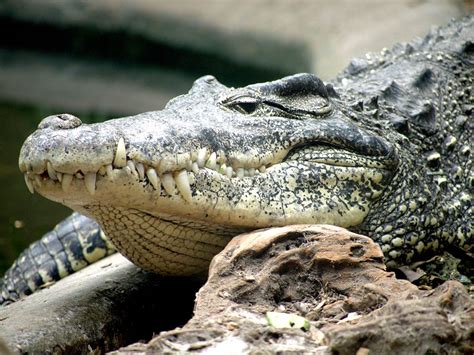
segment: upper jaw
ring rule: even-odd
[[[357,154],[376,158],[382,168],[394,169],[397,161],[394,149],[381,138],[371,135],[337,114],[325,119],[296,120],[280,117],[248,117],[223,110],[218,106],[218,98],[224,89],[212,86],[214,92],[205,97],[200,92],[200,85],[209,85],[201,80],[189,94],[172,100],[165,110],[140,114],[136,116],[113,120],[98,124],[83,125],[78,118],[68,115],[51,116],[41,122],[38,130],[28,138],[21,149],[19,161],[20,170],[25,173],[25,180],[31,191],[37,190],[47,197],[69,205],[78,205],[97,202],[102,197],[92,196],[95,192],[96,182],[106,175],[111,180],[126,184],[126,177],[134,175],[143,186],[148,181],[156,189],[171,196],[177,187],[183,198],[190,201],[190,181],[186,182],[184,172],[194,172],[205,167],[229,178],[239,178],[260,173],[272,166],[292,157],[290,151],[306,145],[327,144],[337,149],[342,148],[352,150]],[[67,192],[69,187],[85,186],[90,194],[84,197],[80,190]],[[79,185],[75,179],[85,180]]]
[[[123,188],[110,193],[111,184],[124,185],[133,177],[135,193],[127,197],[129,205],[141,206],[145,209],[151,210],[141,202],[144,193],[157,198],[165,196],[179,204],[183,199],[191,203],[193,180],[201,169],[211,170],[228,179],[243,178],[260,174],[284,160],[298,160],[298,148],[310,144],[324,144],[330,142],[335,146],[348,144],[348,136],[352,137],[354,146],[359,142],[367,142],[375,138],[340,120],[312,123],[274,118],[255,123],[253,131],[244,130],[246,122],[242,121],[230,130],[213,127],[198,127],[190,123],[179,127],[179,123],[171,127],[166,123],[171,112],[166,111],[147,113],[132,117],[105,122],[99,125],[79,125],[65,129],[48,126],[33,133],[24,144],[20,156],[20,168],[25,174],[25,180],[31,192],[36,190],[47,197],[77,209],[87,204],[106,203],[119,203],[120,194],[130,194]],[[373,160],[365,160],[374,167],[388,169],[388,162],[392,162],[390,146],[381,141],[371,145]],[[368,148],[357,147],[360,154],[368,154]],[[107,191],[96,194],[97,185]],[[179,131],[180,137],[171,134],[172,129]],[[341,161],[343,154],[335,158]],[[274,123],[274,129],[267,129]],[[313,161],[320,162],[317,157]]]
[[[96,193],[96,187],[101,185],[105,187],[112,182],[126,184],[126,179],[132,176],[141,184],[157,196],[163,195],[174,196],[179,195],[186,200],[191,201],[190,181],[199,170],[205,168],[215,171],[228,178],[241,178],[261,173],[268,167],[282,160],[289,150],[285,148],[265,150],[265,147],[243,150],[242,145],[232,143],[240,134],[234,132],[235,137],[212,127],[199,127],[199,122],[191,122],[184,120],[172,120],[175,124],[169,125],[170,115],[177,114],[169,110],[158,112],[150,112],[127,118],[112,120],[99,124],[83,125],[78,118],[70,115],[51,116],[43,120],[38,129],[25,142],[20,152],[19,167],[24,174],[26,183],[31,192],[37,191],[46,197],[67,205],[76,209],[80,206],[106,200]],[[269,138],[256,134],[262,142]],[[84,195],[84,186],[89,193]]]
[[[39,126],[39,129],[29,136],[21,148],[19,159],[19,168],[24,173],[28,173],[41,174],[47,171],[49,165],[54,166],[54,170],[63,173],[73,174],[77,173],[79,169],[84,173],[96,171],[102,166],[110,163],[114,157],[116,142],[118,141],[119,133],[112,125],[106,125],[107,129],[100,130],[96,129],[96,125],[85,125],[79,124],[73,128],[69,129],[55,128],[48,126],[41,128],[43,122],[64,115],[46,117]],[[75,119],[77,117],[66,115]]]

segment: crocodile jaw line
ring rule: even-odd
[[[94,172],[84,172],[79,169],[73,174],[57,170],[50,161],[46,161],[46,170],[41,172],[39,167],[32,167],[24,173],[25,181],[28,188],[32,194],[36,191],[48,198],[64,204],[76,210],[81,210],[81,206],[100,203],[113,205],[114,201],[125,200],[129,204],[142,208],[148,212],[155,214],[161,204],[167,205],[165,211],[169,213],[169,207],[176,206],[176,213],[181,212],[183,205],[193,204],[193,200],[199,199],[199,191],[195,191],[194,198],[192,188],[196,180],[196,176],[213,174],[229,183],[267,173],[268,168],[274,165],[271,159],[282,160],[289,150],[282,150],[276,155],[271,154],[262,161],[250,161],[238,167],[234,165],[220,152],[212,152],[207,148],[202,148],[196,151],[160,160],[153,166],[128,158],[123,137],[117,141],[115,153],[110,164],[103,165]],[[153,201],[154,205],[152,210],[142,203],[143,200]],[[149,196],[144,198],[143,193]]]
[[[289,149],[281,149],[275,154],[268,154],[263,164],[256,168],[250,165],[261,164],[262,160],[250,160],[239,167],[232,167],[230,160],[221,152],[212,152],[206,148],[160,160],[154,167],[129,158],[123,138],[119,138],[111,163],[102,166],[95,172],[78,172],[71,174],[56,170],[50,160],[46,162],[46,170],[36,174],[33,169],[25,172],[25,182],[31,192],[37,191],[48,198],[87,214],[87,206],[99,204],[138,209],[152,215],[159,216],[163,214],[180,216],[185,219],[207,221],[209,217],[224,225],[240,227],[263,227],[293,223],[332,223],[337,217],[346,226],[357,225],[365,215],[364,207],[350,212],[345,219],[332,213],[326,213],[323,217],[312,215],[311,211],[299,210],[290,206],[277,206],[281,213],[272,213],[272,205],[266,210],[262,206],[263,201],[259,195],[258,186],[264,186],[267,180],[279,181],[287,180],[284,176],[288,169],[309,169],[315,166],[323,169],[325,164],[316,159],[310,163],[295,160],[283,161],[288,155]],[[363,172],[377,184],[384,178],[384,171],[376,161],[370,169],[370,160],[365,167],[337,166],[333,167],[340,178],[355,178]],[[245,200],[231,203],[227,197],[232,188],[240,190]],[[286,189],[290,193],[295,187],[297,175],[292,179],[288,179]],[[220,187],[220,191],[211,191],[215,196],[207,194],[206,188],[214,184]],[[299,154],[289,155],[294,159],[301,158]],[[381,191],[380,187],[372,197],[376,198]],[[326,207],[330,201],[321,203]],[[320,196],[320,200],[324,200],[324,196]],[[240,157],[241,165],[244,160]],[[119,201],[126,201],[123,205]]]

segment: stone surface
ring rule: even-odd
[[[198,291],[193,317],[184,327],[162,332],[148,343],[136,343],[121,349],[117,353],[180,351],[184,352],[237,353],[248,351],[282,351],[349,354],[367,351],[374,353],[471,353],[474,349],[474,302],[459,282],[449,281],[433,290],[421,290],[407,281],[395,279],[394,274],[386,271],[381,250],[371,239],[334,226],[302,225],[256,231],[236,237],[211,263],[208,282]],[[141,271],[118,254],[99,262],[23,300],[0,309],[0,352],[17,351],[32,353],[56,352],[81,353],[93,350],[110,351],[133,341],[149,339],[152,334],[181,325],[190,318],[194,294],[201,283],[187,279],[166,279]]]
[[[450,281],[433,290],[423,291],[405,280],[396,279],[394,274],[386,271],[381,250],[371,239],[333,226],[306,226],[302,225],[271,229],[238,236],[232,240],[224,250],[212,260],[208,281],[198,293],[193,317],[183,328],[161,333],[148,344],[138,344],[122,349],[118,353],[149,351],[178,351],[222,353],[237,349],[241,351],[286,351],[349,354],[369,349],[370,353],[427,353],[454,352],[469,353],[474,350],[474,302],[459,282]],[[274,311],[302,316],[311,322],[309,330],[270,326],[265,314]]]
[[[115,254],[52,285],[22,300],[4,307],[0,307],[0,336],[11,350],[35,354],[48,352],[67,353],[85,353],[94,349],[102,352],[112,350],[134,341],[150,338],[154,331],[172,328],[185,322],[191,314],[194,295],[200,285],[199,281],[183,279],[164,278],[142,271],[120,255]],[[169,304],[180,304],[179,310],[169,306]],[[3,353],[2,343],[0,338],[0,353]]]

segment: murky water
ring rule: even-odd
[[[22,106],[5,102],[0,102],[0,204],[0,276],[9,267],[18,254],[32,242],[38,239],[62,219],[71,213],[69,209],[61,205],[48,200],[37,194],[32,195],[27,189],[22,175],[18,168],[18,157],[21,146],[26,137],[35,130],[41,119],[56,112],[52,110]],[[100,121],[104,117],[81,116],[83,122],[93,122]]]

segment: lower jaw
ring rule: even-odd
[[[84,206],[85,212],[97,220],[101,225],[109,239],[119,252],[135,264],[142,268],[162,275],[179,276],[186,276],[206,273],[211,259],[235,236],[245,230],[239,229],[233,229],[181,219],[165,215],[157,217],[138,210],[96,205]]]

